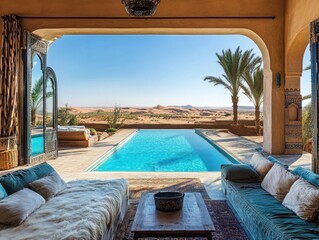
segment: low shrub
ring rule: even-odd
[[[93,128],[90,128],[90,134],[93,135],[97,135],[97,131]]]
[[[115,128],[109,128],[105,130],[107,133],[113,133],[117,131],[117,129]]]

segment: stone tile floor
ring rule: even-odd
[[[219,200],[225,198],[221,190],[221,185],[220,172],[196,173],[175,172],[173,173],[157,173],[123,172],[94,172],[86,171],[89,167],[107,152],[118,145],[122,141],[128,137],[136,131],[135,129],[124,129],[111,136],[91,147],[87,148],[69,148],[60,150],[58,159],[48,161],[66,181],[78,179],[98,179],[121,178],[199,178],[204,185],[209,195],[213,199]],[[256,148],[260,148],[262,140],[260,137],[241,137],[228,133],[215,130],[200,129],[200,131],[226,151],[241,162],[248,163]],[[303,166],[311,169],[311,154],[306,153],[302,155],[286,155],[274,156],[282,161],[289,164],[292,168],[298,166]],[[7,173],[4,170],[1,174]]]

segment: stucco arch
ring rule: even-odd
[[[273,74],[271,68],[271,54],[265,40],[253,30],[244,28],[97,28],[99,29],[91,28],[61,28],[59,29],[39,29],[34,31],[33,33],[49,40],[53,40],[57,37],[60,37],[67,34],[79,35],[80,34],[167,34],[165,35],[175,34],[184,35],[182,34],[193,35],[232,35],[236,34],[245,36],[251,39],[258,47],[262,55],[264,76],[264,105],[263,110],[264,142],[264,150],[268,152],[274,152],[279,153],[284,151],[283,128],[281,129],[277,126],[283,126],[283,116],[280,116],[280,113],[284,113],[282,103],[282,109],[277,115],[273,108]],[[276,114],[277,122],[276,123],[276,132],[273,128],[273,114]],[[276,52],[273,50],[273,58],[277,61]],[[276,107],[281,107],[279,102]],[[274,137],[277,142],[273,142]],[[273,148],[275,143],[277,148]],[[277,63],[272,64],[276,66]]]
[[[285,57],[285,71],[286,79],[285,88],[288,89],[300,89],[300,77],[301,77],[304,66],[303,65],[303,61],[305,50],[309,43],[309,38],[310,34],[309,30],[309,26],[307,26],[302,29],[294,38],[289,46],[286,50],[287,51]]]

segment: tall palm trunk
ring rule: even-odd
[[[255,106],[255,119],[256,131],[259,136],[261,135],[260,119],[260,111],[259,106]]]
[[[236,96],[232,96],[233,110],[233,124],[238,124],[238,106],[239,98]]]

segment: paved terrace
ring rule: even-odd
[[[220,177],[220,172],[193,173],[177,172],[172,173],[160,172],[91,172],[86,170],[106,153],[115,147],[125,139],[134,133],[137,129],[124,129],[117,132],[115,135],[111,136],[89,148],[74,148],[62,149],[60,150],[58,159],[48,161],[66,181],[78,179],[98,179],[121,178],[199,178],[204,185],[209,195],[213,199],[224,199],[224,196],[220,190],[221,186]],[[260,148],[260,138],[256,138],[240,137],[226,132],[214,130],[199,129],[200,132],[213,141],[235,158],[244,163],[248,163],[256,148]],[[297,166],[301,166],[311,168],[311,154],[306,153],[302,155],[286,155],[274,156],[288,164],[293,168]],[[0,174],[3,174],[9,171],[2,171]],[[17,169],[23,168],[22,166]]]

